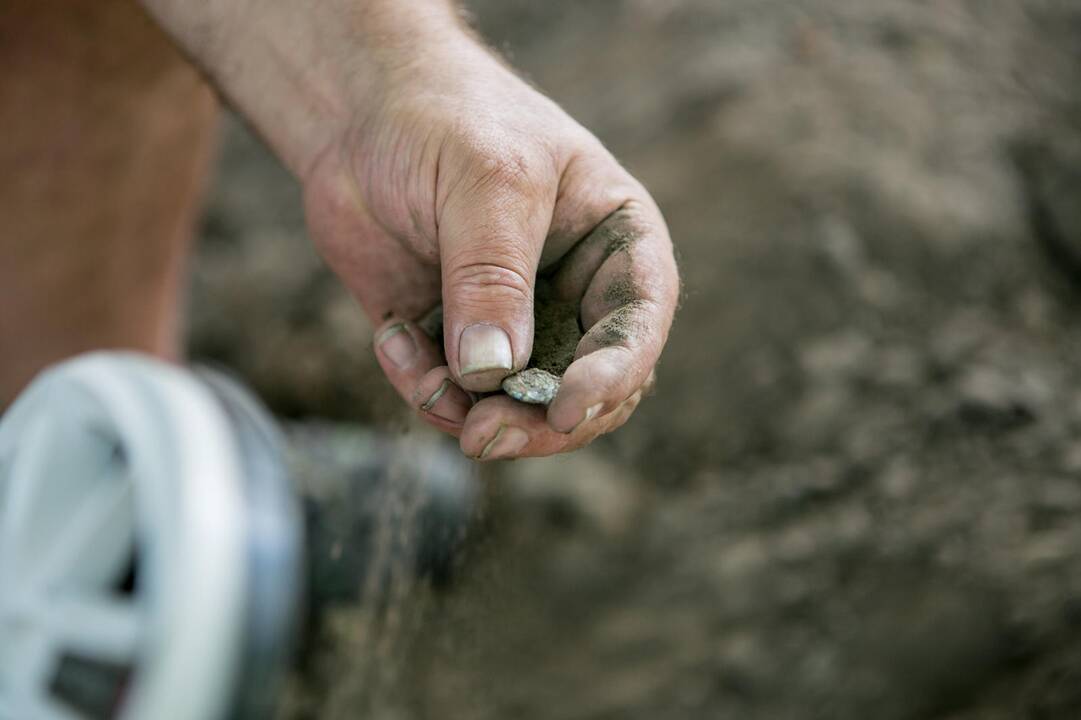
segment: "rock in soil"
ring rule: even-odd
[[[561,378],[544,370],[537,368],[530,368],[505,379],[502,384],[503,390],[514,399],[531,404],[550,404],[558,392],[561,382]]]
[[[579,322],[579,303],[554,299],[549,280],[538,278],[535,294],[533,351],[527,368],[521,372],[505,379],[502,386],[506,393],[517,400],[533,404],[551,404],[559,389],[562,376],[573,360],[578,343],[583,336]]]
[[[553,401],[560,387],[562,375],[573,360],[577,346],[583,335],[578,321],[579,303],[554,299],[550,283],[546,278],[538,278],[535,294],[533,351],[526,369],[505,379],[501,388],[511,397],[524,403],[548,405]],[[434,340],[442,336],[443,308],[439,305],[416,324]]]

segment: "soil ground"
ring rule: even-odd
[[[458,581],[440,592],[419,584],[376,618],[365,609],[334,613],[291,710],[296,717],[461,718],[937,718],[954,720],[1081,717],[1081,219],[1081,6],[1070,0],[827,0],[597,0],[587,3],[474,0],[479,29],[536,83],[597,134],[656,195],[678,245],[687,290],[659,375],[658,392],[623,430],[570,457],[503,465],[490,471],[483,529],[463,559]],[[295,186],[235,123],[230,128],[194,274],[191,339],[197,355],[237,367],[281,414],[297,419],[320,417],[415,433],[371,357],[369,326],[305,242]]]

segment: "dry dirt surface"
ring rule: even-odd
[[[1081,718],[1081,216],[1081,5],[1074,0],[593,0],[589,3],[477,0],[471,3],[479,29],[535,82],[602,138],[653,192],[667,215],[681,257],[686,292],[653,398],[622,431],[569,458],[506,464],[491,472],[484,522],[451,587],[439,592],[420,584],[374,624],[364,608],[332,617],[291,712],[297,717],[516,719],[797,718]],[[196,354],[235,366],[285,415],[368,422],[399,430],[409,426],[373,362],[367,325],[305,243],[295,188],[252,139],[231,125],[195,271],[191,333]]]

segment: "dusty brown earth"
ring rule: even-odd
[[[684,303],[660,370],[659,391],[623,430],[573,457],[507,464],[492,471],[485,522],[455,584],[440,593],[418,585],[374,626],[365,610],[337,614],[325,630],[326,649],[293,711],[300,717],[459,718],[1081,718],[1081,168],[1081,5],[1071,0],[822,0],[597,0],[588,3],[475,0],[476,23],[491,41],[603,140],[653,191],[670,222],[687,283]],[[254,141],[231,125],[195,271],[191,319],[195,352],[239,368],[281,414],[411,428],[372,359],[368,325],[305,243],[295,187]]]

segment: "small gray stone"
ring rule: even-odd
[[[514,399],[527,403],[549,405],[554,399],[560,387],[561,379],[549,372],[536,368],[530,368],[504,379],[502,386],[503,390]]]

